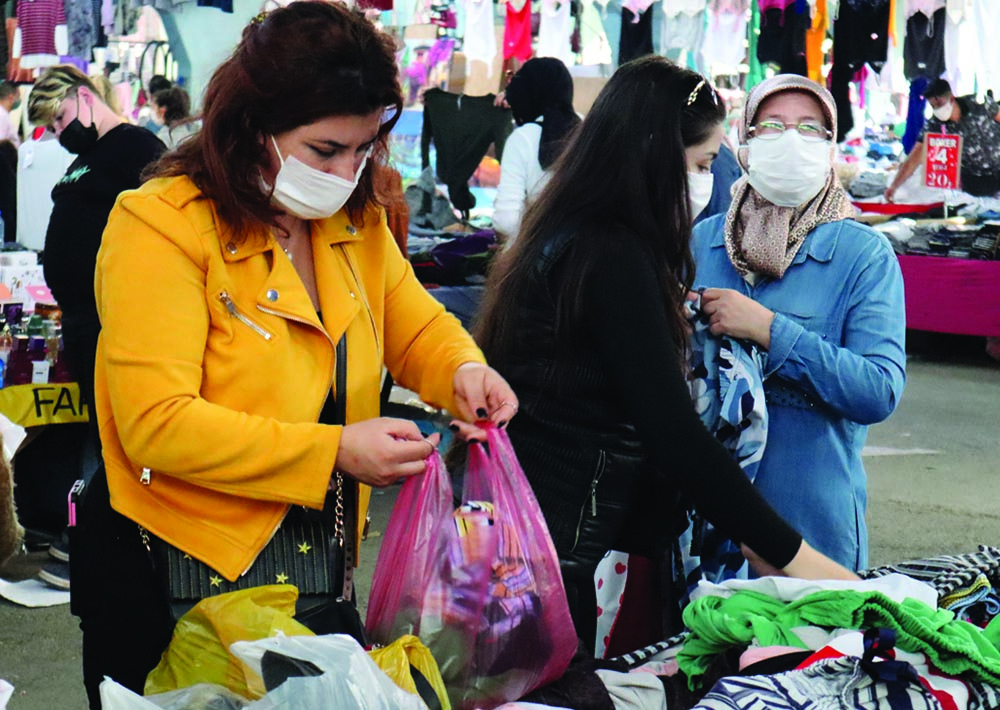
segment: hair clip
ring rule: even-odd
[[[251,19],[250,24],[254,26],[260,25],[265,19],[269,12],[265,11],[262,11]]]
[[[698,94],[702,87],[706,84],[706,80],[702,78],[690,94],[685,105],[689,106],[693,104],[697,98]]]

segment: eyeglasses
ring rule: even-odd
[[[797,124],[789,124],[776,120],[764,120],[749,128],[748,135],[752,138],[759,138],[763,140],[776,140],[788,130],[795,129],[805,141],[818,142],[828,141],[833,138],[833,132],[826,128],[822,123],[815,121],[804,121]]]

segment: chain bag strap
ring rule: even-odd
[[[357,485],[353,479],[336,470],[333,475],[335,487],[328,495],[323,514],[296,507],[292,508],[271,539],[248,570],[232,583],[210,566],[139,527],[140,537],[150,554],[155,570],[164,583],[174,617],[179,618],[204,597],[263,585],[284,583],[295,585],[299,591],[296,618],[317,633],[348,633],[364,645],[368,644],[364,628],[354,603],[353,578],[355,555]],[[346,336],[342,336],[336,345],[336,358],[334,424],[346,424]]]

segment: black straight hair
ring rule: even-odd
[[[561,230],[574,229],[575,243],[566,256],[565,283],[574,285],[556,295],[556,337],[562,345],[579,337],[584,316],[580,308],[582,287],[589,272],[598,267],[603,253],[624,238],[639,238],[654,258],[665,305],[671,319],[673,340],[680,354],[686,351],[687,341],[682,302],[694,279],[694,264],[690,249],[691,215],[689,204],[685,149],[705,141],[726,116],[719,94],[699,75],[658,56],[647,56],[622,65],[607,83],[556,163],[550,181],[526,212],[520,232],[512,247],[497,259],[490,273],[484,302],[474,333],[491,363],[503,371],[518,344],[517,319],[532,271],[548,241]]]

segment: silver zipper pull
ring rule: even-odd
[[[230,315],[234,316],[238,315],[237,314],[236,306],[229,295],[227,291],[223,290],[219,295],[219,300],[223,303]]]
[[[138,526],[139,530],[140,536],[141,541],[148,553],[151,553],[150,541],[150,537],[148,532],[143,526]]]
[[[144,485],[149,486],[151,482],[151,469],[147,467],[143,467],[140,477],[140,482]]]
[[[592,517],[597,517],[597,506],[596,493],[596,489],[592,489],[591,494],[591,513]]]

